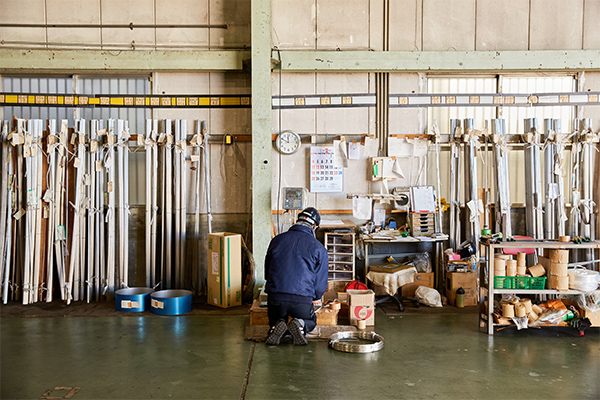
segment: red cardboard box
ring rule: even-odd
[[[357,320],[365,320],[367,326],[373,326],[375,318],[374,312],[375,310],[375,293],[371,290],[354,290],[352,289],[347,291],[349,298],[349,320],[351,325],[357,325]]]

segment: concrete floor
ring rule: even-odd
[[[477,315],[418,315],[390,316],[377,309],[375,331],[385,337],[385,348],[380,352],[368,354],[341,353],[328,348],[325,341],[311,342],[305,348],[286,345],[272,347],[244,340],[244,330],[250,319],[246,315],[160,317],[156,316],[15,318],[1,318],[1,399],[38,399],[46,393],[46,397],[63,398],[70,390],[53,388],[81,388],[72,399],[239,399],[595,399],[600,398],[600,328],[588,329],[584,337],[577,337],[575,331],[568,328],[523,331],[505,330],[492,337],[478,331]]]

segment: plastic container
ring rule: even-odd
[[[569,287],[572,289],[579,290],[583,292],[591,292],[597,289],[600,281],[600,273],[596,271],[589,270],[580,266],[568,270],[569,282]]]
[[[499,289],[522,289],[543,290],[545,289],[546,281],[547,277],[524,277],[494,276],[494,288]]]

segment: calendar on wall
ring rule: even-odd
[[[343,167],[334,167],[334,146],[311,146],[310,153],[310,192],[342,192],[343,186]]]

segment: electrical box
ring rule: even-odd
[[[308,191],[306,188],[296,187],[284,187],[282,190],[282,195],[283,203],[282,208],[285,210],[301,210],[306,208],[307,201],[308,195]]]

